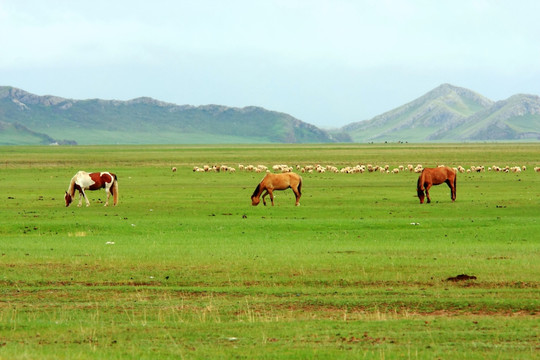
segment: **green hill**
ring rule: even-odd
[[[0,144],[8,145],[29,144],[51,144],[56,142],[55,140],[47,135],[34,132],[30,130],[24,126],[16,123],[8,123],[0,120]]]
[[[452,129],[434,134],[432,139],[441,140],[445,140],[454,139],[466,141],[491,140],[511,140],[540,139],[540,97],[532,95],[515,95],[507,99],[496,103],[492,106],[465,119],[459,123]]]
[[[39,96],[11,87],[0,87],[0,122],[23,125],[27,130],[46,135],[58,143],[97,144],[144,144],[207,143],[324,143],[337,141],[329,133],[286,114],[257,107],[233,108],[219,105],[193,106],[186,105],[182,106],[162,102],[149,98],[140,98],[128,101],[102,100],[74,100],[51,96]],[[41,144],[50,140],[46,138],[15,136],[16,129],[12,129],[11,134],[0,135],[1,144],[13,143],[26,144]]]
[[[346,126],[340,130],[349,134],[355,142],[405,141],[418,142],[428,141],[433,134],[450,128],[455,124],[480,111],[489,108],[494,102],[469,90],[453,86],[448,84],[444,84],[413,101],[376,117],[370,120],[358,122]]]
[[[379,142],[383,141],[432,142],[481,141],[506,141],[540,139],[540,97],[533,95],[515,95],[506,100],[494,102],[472,91],[447,84],[443,84],[418,99],[369,120],[352,123],[339,130],[348,134],[356,142]]]

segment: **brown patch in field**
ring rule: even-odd
[[[366,332],[360,337],[351,336],[349,337],[341,337],[340,340],[345,343],[365,343],[376,344],[380,344],[386,341],[385,337],[380,338],[376,338],[372,337]]]
[[[265,304],[265,311],[270,312],[272,307],[275,310],[283,309],[291,313],[301,314],[299,313],[318,314],[312,316],[328,319],[334,319],[353,320],[369,318],[387,319],[394,318],[409,318],[423,316],[451,317],[456,316],[493,316],[526,317],[540,317],[538,313],[527,310],[501,309],[488,309],[480,307],[471,307],[467,309],[456,308],[440,309],[428,309],[420,310],[404,305],[397,307],[392,304],[379,304],[375,306],[350,306],[344,307],[328,305],[294,304],[279,305],[273,304],[270,306]]]
[[[341,251],[330,251],[327,253],[334,254],[353,254],[360,253],[360,251],[354,250],[345,250]]]
[[[448,281],[452,281],[454,282],[461,281],[476,280],[477,278],[476,276],[472,275],[472,276],[465,274],[461,274],[454,277],[450,277],[445,280]]]

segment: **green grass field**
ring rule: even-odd
[[[540,348],[539,308],[540,304],[540,174],[532,169],[540,164],[540,143],[522,144],[463,144],[441,145],[389,144],[307,145],[0,147],[0,359],[68,359],[251,358],[504,359],[537,359]],[[452,203],[446,184],[431,189],[432,204],[420,205],[415,190],[417,174],[408,172],[348,174],[334,173],[304,173],[301,206],[295,207],[292,191],[276,192],[275,207],[251,206],[250,196],[263,174],[238,170],[238,165],[332,165],[340,167],[368,164],[394,167],[409,164],[463,166],[527,166],[521,173],[484,172],[458,174],[456,203]],[[77,170],[116,172],[119,178],[120,200],[119,206],[104,208],[105,191],[88,192],[91,207],[64,207],[63,194]],[[235,166],[236,173],[193,172],[191,168],[207,164]],[[476,276],[476,280],[453,282],[446,279],[461,274]]]

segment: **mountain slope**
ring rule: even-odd
[[[286,114],[257,107],[234,108],[216,105],[197,106],[179,105],[161,102],[150,98],[140,98],[128,101],[102,100],[76,100],[50,96],[39,96],[11,87],[0,87],[0,121],[20,124],[33,131],[45,134],[54,139],[69,139],[82,144],[198,143],[320,143],[336,141],[329,133]]]
[[[493,105],[493,101],[469,90],[447,84],[443,84],[419,98],[402,106],[366,121],[357,122],[345,126],[341,130],[348,133],[355,142],[384,141],[402,141],[421,142],[431,140],[434,134],[443,132],[447,129],[454,128],[456,123],[462,123],[465,119],[479,111],[487,109]]]
[[[56,142],[54,139],[45,134],[41,134],[30,130],[24,126],[16,123],[8,123],[0,120],[0,144],[9,145],[17,145],[22,143],[46,145],[51,144]]]
[[[443,84],[415,100],[367,121],[356,122],[329,133],[286,114],[257,107],[234,108],[217,105],[196,106],[171,104],[145,97],[126,101],[92,99],[88,100],[76,100],[50,96],[39,96],[11,87],[0,87],[0,145],[13,144],[156,144],[285,143],[364,142],[400,141],[417,142],[493,141],[508,141],[540,139],[540,97],[533,95],[515,95],[503,101],[494,102],[470,90],[447,84]]]
[[[503,140],[540,139],[540,96],[519,94],[511,97],[506,100],[499,101],[489,108],[479,112],[455,124],[454,128],[445,131],[441,130],[433,135],[429,140],[460,140],[467,141],[490,140]]]

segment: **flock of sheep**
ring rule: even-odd
[[[245,165],[239,164],[238,171],[265,173],[269,172],[282,173],[292,172],[295,170],[301,173],[324,173],[328,172],[335,173],[362,173],[367,172],[394,173],[394,174],[406,171],[417,173],[422,173],[423,167],[420,163],[415,166],[411,164],[406,166],[402,165],[392,168],[388,165],[374,165],[370,164],[362,165],[339,167],[331,165],[321,166],[323,165],[304,165],[306,166],[297,165],[294,167],[288,165],[280,164],[274,165],[270,168],[264,165]],[[453,168],[456,172],[465,173],[483,172],[488,171],[510,173],[508,172],[518,173],[527,169],[527,166],[509,166],[501,167],[494,165],[490,167],[472,165],[468,168],[458,166]],[[193,166],[193,172],[228,172],[235,173],[238,169],[226,165],[204,165],[200,167],[198,166]],[[540,167],[535,167],[533,171],[540,172]],[[176,172],[176,167],[172,167],[172,171]]]

